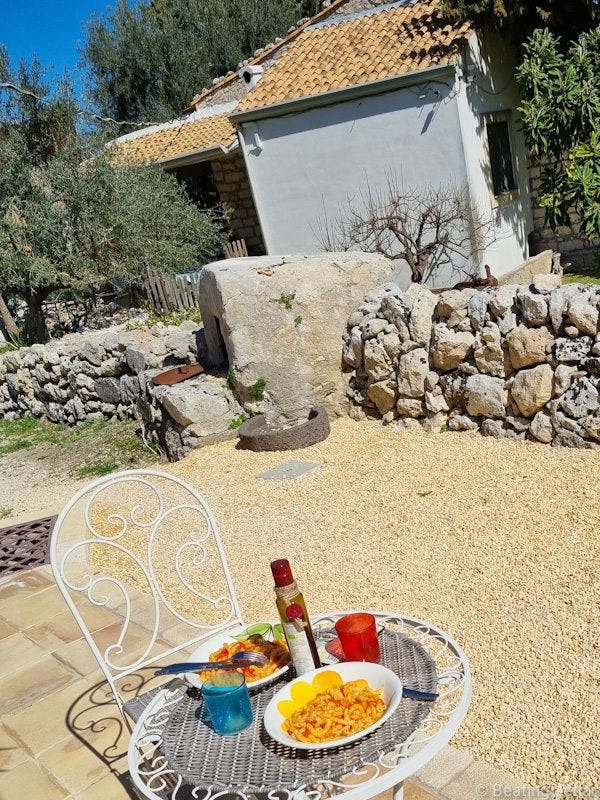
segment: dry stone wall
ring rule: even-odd
[[[75,335],[44,345],[38,344],[0,355],[0,418],[13,419],[26,415],[48,418],[52,422],[72,425],[89,419],[122,418],[134,415],[138,398],[144,390],[149,370],[154,374],[167,366],[197,361],[196,323],[184,322],[180,327],[157,325],[150,329],[110,331],[92,336]]]
[[[92,336],[73,336],[45,345],[36,345],[0,355],[0,418],[13,419],[23,416],[46,417],[50,422],[72,425],[95,420],[133,418],[140,419],[146,437],[154,441],[169,460],[177,460],[191,450],[207,442],[234,435],[233,421],[244,413],[222,376],[204,374],[171,386],[154,386],[152,378],[170,367],[196,363],[205,356],[203,330],[195,323],[187,321],[178,326],[155,325],[150,330],[110,331]]]
[[[368,295],[360,309],[350,317],[344,338],[343,361],[349,373],[350,412],[356,419],[371,413],[400,428],[423,426],[430,430],[480,430],[483,435],[535,441],[573,447],[596,448],[600,442],[600,338],[599,327],[600,287],[578,284],[559,286],[559,275],[538,275],[531,286],[509,285],[482,290],[449,290],[436,295],[423,286],[412,284],[405,293],[391,283]]]

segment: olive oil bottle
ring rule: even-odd
[[[321,666],[317,648],[303,596],[294,579],[288,559],[281,559],[271,562],[271,568],[275,583],[276,603],[295,670],[298,676]]]

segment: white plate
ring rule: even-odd
[[[310,750],[333,748],[358,740],[378,728],[395,712],[402,697],[402,683],[399,677],[389,669],[381,665],[368,662],[348,662],[320,668],[305,674],[285,685],[271,700],[265,709],[264,722],[268,734],[277,741],[292,748]],[[282,726],[285,719],[276,706],[280,701],[291,699],[291,689],[299,681],[311,683],[315,675],[324,671],[336,671],[345,683],[352,680],[365,679],[373,690],[382,689],[382,698],[387,708],[383,716],[371,725],[358,733],[345,737],[320,743],[309,743],[301,742],[291,737],[283,731]]]
[[[208,662],[210,654],[221,648],[224,644],[228,644],[236,641],[235,637],[240,635],[253,625],[238,625],[229,629],[222,631],[206,640],[195,650],[187,660],[191,662]],[[287,665],[268,676],[259,680],[248,683],[248,689],[254,689],[267,684],[279,678],[289,669]],[[193,686],[200,689],[202,685],[198,672],[185,673],[185,679]],[[269,640],[273,637],[267,636]]]

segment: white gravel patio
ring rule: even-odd
[[[453,744],[537,787],[598,785],[600,720],[592,710],[600,678],[598,642],[600,571],[600,507],[596,501],[600,453],[486,439],[475,433],[427,435],[418,430],[399,434],[374,423],[342,419],[333,423],[331,437],[317,446],[290,454],[240,451],[233,440],[198,450],[170,469],[197,487],[212,506],[219,524],[246,619],[261,619],[274,613],[269,562],[275,557],[289,557],[312,612],[349,607],[395,610],[439,624],[464,645],[475,675],[472,707]],[[322,462],[322,468],[297,480],[265,481],[256,476],[290,458]]]

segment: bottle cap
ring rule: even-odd
[[[275,583],[277,587],[287,586],[293,583],[294,579],[288,559],[280,559],[271,562],[271,568]]]

